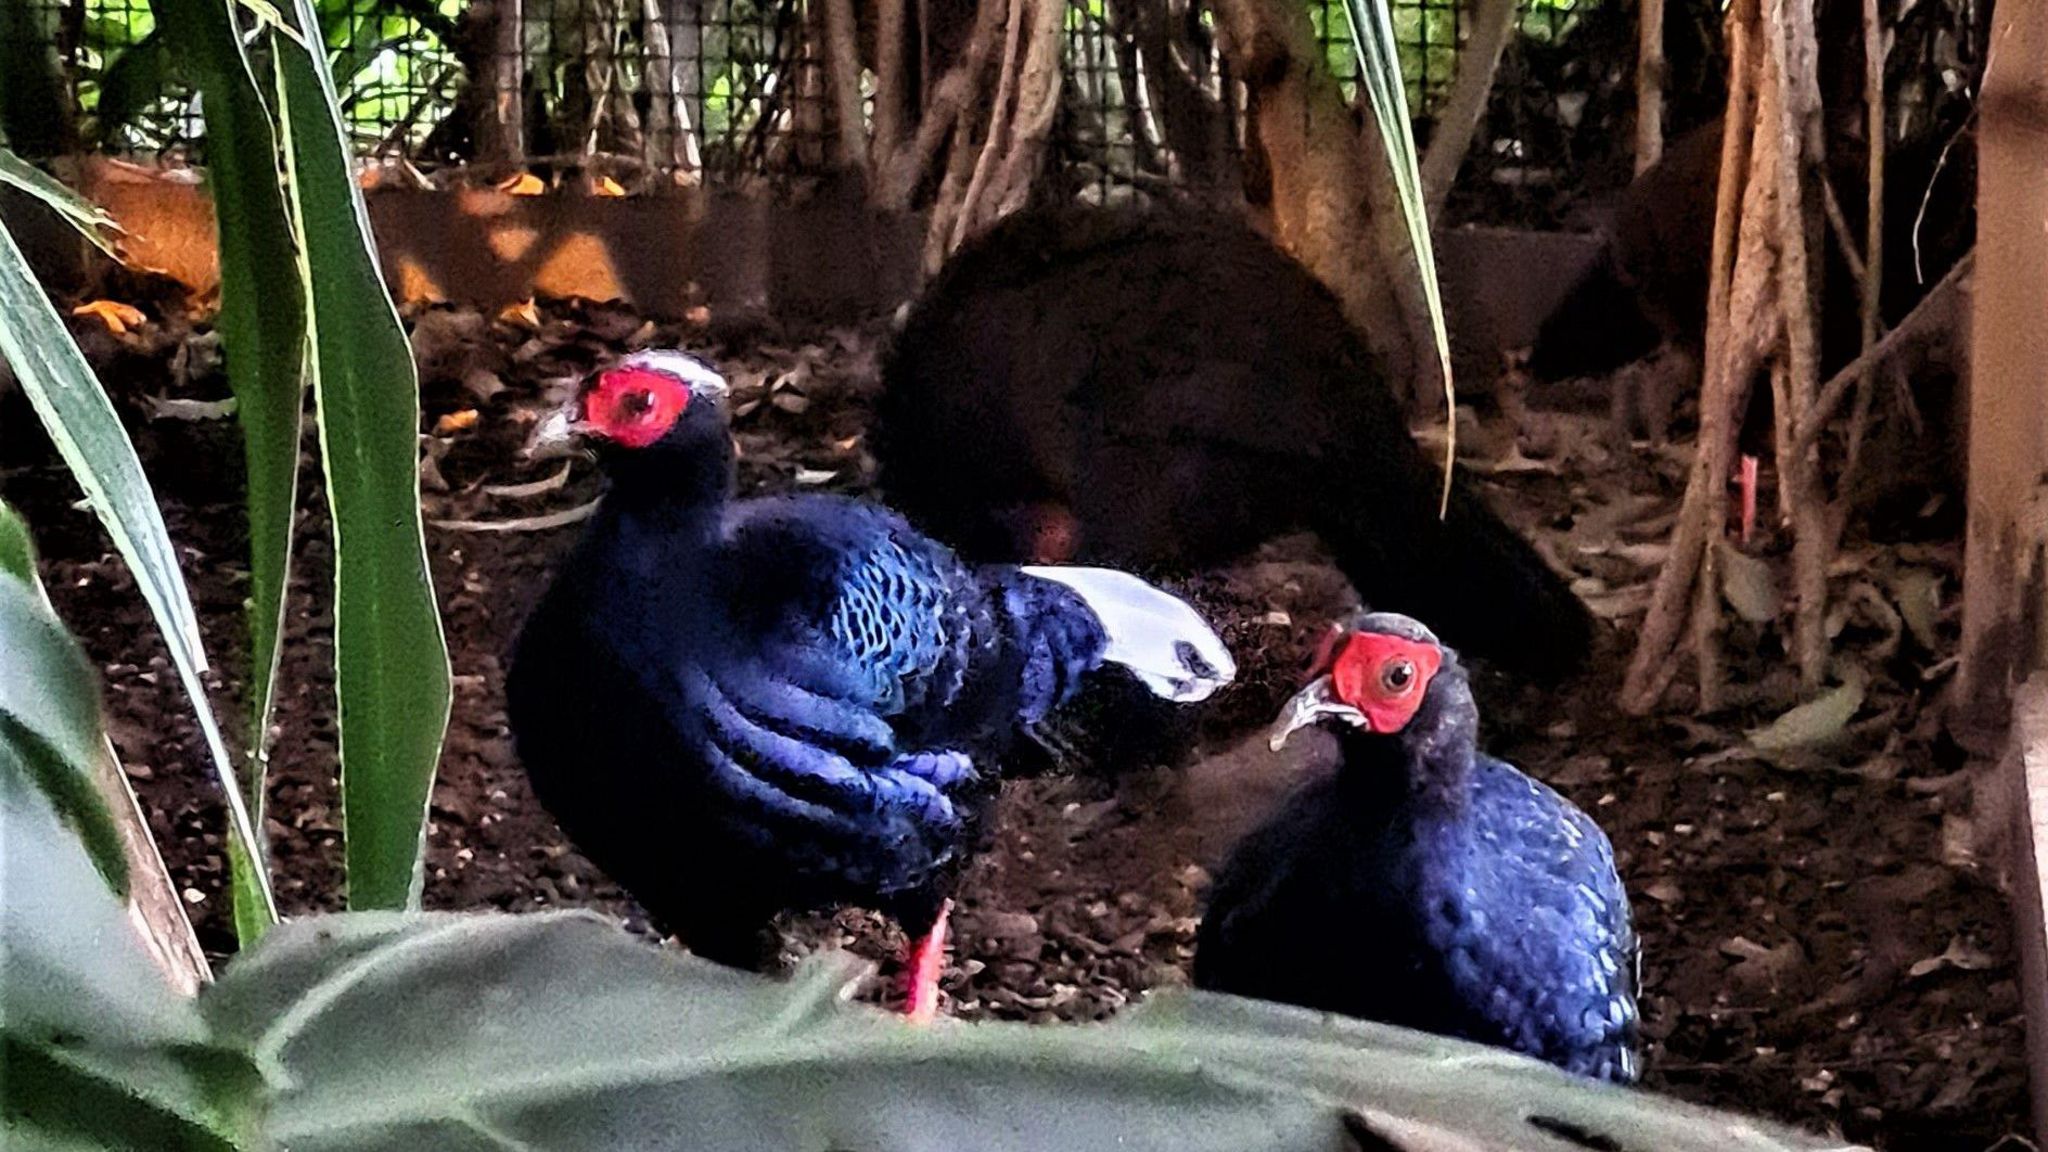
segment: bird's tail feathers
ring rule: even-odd
[[[1181,704],[1202,701],[1233,680],[1237,666],[1222,640],[1190,605],[1170,594],[1124,572],[1105,568],[1070,566],[1029,566],[1018,569],[1022,574],[1061,585],[1071,591],[1095,615],[1108,639],[1101,659],[1127,668],[1155,695]]]

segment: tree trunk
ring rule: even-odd
[[[914,103],[910,89],[911,75],[906,56],[908,19],[907,0],[879,0],[876,29],[874,118],[872,167],[878,171],[889,172],[904,144],[905,125],[911,121]]]
[[[868,146],[863,99],[860,88],[862,73],[852,0],[822,0],[825,47],[826,78],[832,102],[835,146],[832,159],[835,166],[865,175],[868,165]]]
[[[57,9],[21,0],[0,0],[0,78],[0,129],[15,152],[37,159],[69,155],[77,150],[71,100],[58,54],[54,15]]]
[[[1519,0],[1476,0],[1471,9],[1471,35],[1458,55],[1458,73],[1452,90],[1436,120],[1430,146],[1421,164],[1421,178],[1430,221],[1437,221],[1485,114],[1504,51],[1519,26]]]
[[[690,101],[691,94],[700,91],[701,63],[700,34],[697,20],[700,0],[643,0],[647,54],[647,86],[650,94],[645,143],[647,164],[656,169],[668,169],[693,181],[701,178],[702,163]]]
[[[1246,86],[1253,113],[1249,131],[1256,134],[1270,182],[1272,238],[1331,288],[1381,361],[1391,384],[1410,401],[1442,393],[1442,384],[1427,307],[1387,161],[1376,131],[1362,131],[1325,63],[1305,9],[1290,0],[1216,0],[1215,11],[1222,48],[1232,71]]]
[[[2040,355],[2039,334],[2048,330],[2048,295],[2041,291],[2041,274],[2048,262],[2048,153],[2048,5],[2012,3],[1996,8],[1991,59],[1979,108],[1978,245],[1975,279],[1969,433],[1968,515],[1960,661],[1953,697],[1953,727],[1966,739],[2002,726],[2012,684],[2040,667],[2048,646],[2048,592],[2041,554],[2048,528],[2048,417],[2048,360]]]

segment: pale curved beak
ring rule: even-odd
[[[537,426],[522,453],[528,460],[543,460],[577,455],[581,450],[581,440],[586,427],[582,417],[581,399],[575,399],[546,415]]]
[[[1286,703],[1280,716],[1273,725],[1269,739],[1269,749],[1275,752],[1280,751],[1294,732],[1326,718],[1337,719],[1358,727],[1366,727],[1367,719],[1362,712],[1336,698],[1331,678],[1325,674],[1314,679]]]

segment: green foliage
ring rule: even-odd
[[[284,590],[287,583],[304,388],[309,381],[318,406],[321,454],[335,533],[336,672],[349,895],[354,907],[401,908],[417,903],[427,799],[450,706],[449,667],[427,566],[417,490],[417,382],[410,349],[378,269],[337,96],[323,56],[306,36],[321,27],[310,3],[265,7],[259,35],[267,54],[267,92],[237,27],[233,0],[156,0],[202,84],[217,188],[216,208],[223,237],[223,323],[250,460],[255,704],[252,742],[260,748],[274,691]],[[263,924],[247,912],[238,870],[238,923],[246,941]]]
[[[38,199],[108,255],[116,254],[109,234],[121,231],[117,223],[101,207],[86,199],[52,177],[24,161],[7,148],[0,148],[0,184],[12,187]]]
[[[429,794],[452,701],[447,651],[428,570],[418,493],[418,383],[409,343],[383,283],[332,82],[318,55],[282,39],[273,44],[286,152],[287,190],[302,248],[301,273],[310,304],[311,380],[318,408],[326,487],[335,533],[335,651],[347,871],[351,908],[404,908],[418,905]],[[305,30],[314,24],[308,0],[296,0],[284,8],[288,23]]]
[[[17,788],[32,784],[75,831],[95,866],[116,892],[125,894],[128,885],[127,860],[113,821],[93,784],[93,769],[105,752],[97,693],[92,670],[51,611],[36,575],[34,549],[27,528],[9,507],[0,502],[0,652],[7,653],[8,673],[0,678],[0,775]]]
[[[7,1086],[0,1130],[10,1148],[361,1151],[909,1148],[1206,1150],[1376,1148],[1565,1151],[1590,1147],[1788,1152],[1831,1145],[1653,1095],[1580,1082],[1547,1065],[1497,1049],[1200,992],[1162,993],[1107,1025],[1051,1027],[1008,1023],[924,1028],[850,999],[861,966],[842,953],[811,958],[786,982],[754,976],[649,945],[589,913],[507,915],[356,913],[303,919],[274,929],[193,1000],[175,994],[149,957],[115,896],[40,789],[0,767],[0,871],[10,886],[0,906],[0,1072]],[[91,694],[90,672],[0,664],[0,700],[40,691],[49,680]],[[89,698],[49,697],[65,739],[103,740]],[[22,750],[20,730],[0,724],[0,755]]]
[[[130,441],[111,404],[56,311],[35,280],[13,236],[0,227],[0,349],[88,501],[133,573],[164,637],[173,664],[193,706],[223,790],[227,794],[231,838],[247,848],[258,843],[235,773],[199,674],[207,665],[194,611],[154,495]],[[271,908],[268,888],[259,875],[258,895],[266,912]]]
[[[268,1148],[258,1123],[265,1096],[251,1059],[210,1042],[206,1023],[193,1003],[175,994],[155,967],[123,910],[47,800],[17,773],[0,766],[0,873],[9,879],[6,899],[0,902],[0,1082],[6,1085],[0,1143],[12,1147],[144,1150],[219,1150]],[[18,690],[28,678],[12,663],[0,667],[0,681]],[[23,748],[14,735],[0,726],[0,761]]]
[[[251,707],[248,734],[248,801],[258,821],[262,820],[265,762],[262,752],[274,699],[296,504],[307,350],[306,300],[289,210],[278,174],[277,137],[262,90],[236,36],[235,9],[225,0],[160,0],[171,42],[198,79],[215,145],[210,161],[210,180],[219,228],[222,281],[217,328],[222,337],[244,445],[250,560]],[[230,858],[236,929],[244,944],[258,938],[273,918],[257,892],[262,864],[237,847]]]

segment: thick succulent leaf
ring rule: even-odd
[[[218,1036],[249,1047],[282,1087],[272,1106],[272,1135],[294,1150],[453,1149],[949,1149],[1336,1149],[1361,1148],[1562,1151],[1614,1146],[1669,1151],[1818,1149],[1836,1146],[1641,1093],[1584,1084],[1535,1061],[1458,1042],[1218,996],[1171,993],[1107,1026],[945,1025],[924,1029],[846,998],[859,971],[841,956],[814,957],[788,982],[769,981],[649,946],[584,913],[533,916],[351,916],[308,919],[280,927],[201,998]]]
[[[199,80],[207,128],[209,175],[221,241],[222,285],[218,320],[245,450],[250,556],[251,715],[248,744],[248,800],[258,827],[262,824],[267,740],[282,642],[282,621],[289,575],[304,404],[306,341],[304,285],[287,202],[279,179],[277,139],[269,109],[239,39],[235,8],[229,0],[154,0],[162,30]],[[258,893],[255,869],[245,853],[234,851],[231,860],[237,933],[245,946],[259,937],[273,919]]]
[[[100,207],[5,148],[0,146],[0,184],[12,187],[38,199],[110,256],[116,255],[110,234],[121,231],[116,221]]]
[[[418,490],[418,386],[411,351],[377,263],[350,147],[325,57],[288,36],[272,41],[290,198],[302,248],[313,348],[311,362],[328,496],[335,533],[335,661],[348,898],[353,908],[416,907],[421,885],[427,804],[452,701],[447,652],[427,564]],[[279,6],[286,21],[303,31],[319,27],[307,0]]]
[[[100,704],[90,666],[48,608],[37,587],[9,573],[0,573],[0,675],[0,774],[17,786],[32,786],[39,790],[79,835],[94,864],[114,892],[126,895],[129,864],[118,832],[92,777],[98,757],[105,755],[101,732]],[[15,878],[0,872],[0,884]]]
[[[6,877],[6,900],[0,900],[0,1080],[6,1084],[5,1143],[10,1147],[129,1149],[248,1149],[266,1147],[256,1128],[264,1092],[247,1057],[211,1044],[197,1007],[168,987],[121,907],[44,797],[17,774],[0,767],[0,876]]]
[[[162,632],[173,663],[192,705],[228,803],[232,837],[246,846],[255,844],[255,832],[199,673],[207,666],[192,604],[152,490],[124,428],[80,350],[35,279],[13,237],[0,226],[0,348],[70,470],[132,572]],[[256,876],[264,909],[270,908],[267,882]]]

